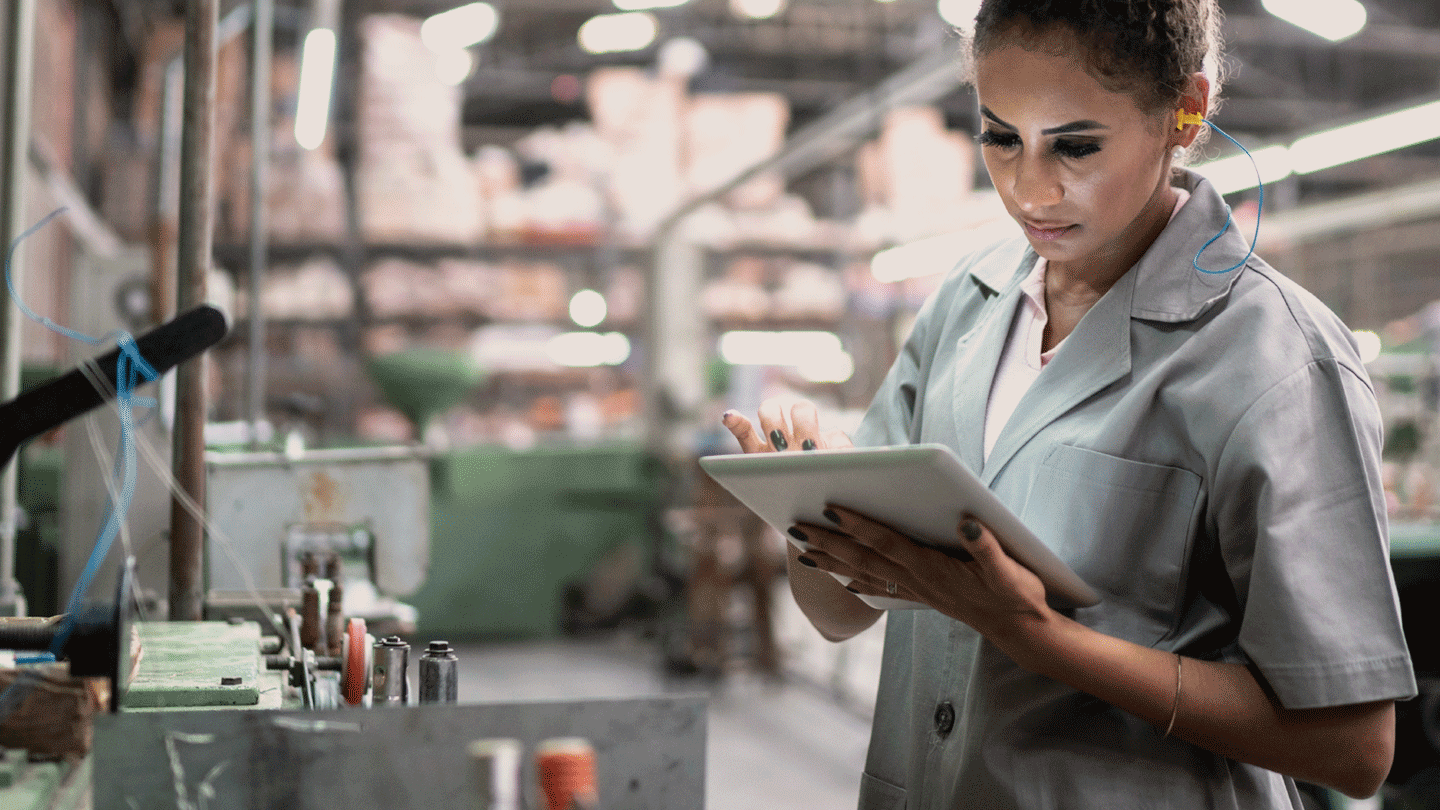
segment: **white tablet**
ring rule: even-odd
[[[919,542],[939,548],[958,546],[957,527],[963,515],[972,515],[990,528],[1008,554],[1038,575],[1047,588],[1047,598],[1056,606],[1086,607],[1100,602],[1100,596],[1046,546],[943,444],[921,444],[904,446],[707,456],[700,459],[701,467],[750,509],[803,550],[804,546],[787,533],[799,521],[821,526],[831,525],[821,514],[828,502],[840,505],[880,521]],[[905,599],[861,596],[869,604],[879,609],[916,608],[922,605]]]

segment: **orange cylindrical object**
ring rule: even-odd
[[[536,758],[540,787],[546,802],[546,810],[588,810],[598,806],[594,749],[588,741],[580,738],[557,738],[543,741],[537,747]]]

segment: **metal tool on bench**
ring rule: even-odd
[[[8,462],[25,442],[49,431],[113,398],[115,390],[97,388],[85,369],[76,368],[66,374],[36,387],[0,405],[0,467]],[[225,335],[227,328],[224,314],[211,306],[199,306],[135,339],[136,350],[155,371],[162,374],[179,364],[196,356],[217,343]],[[121,349],[117,348],[94,360],[93,371],[113,385]]]
[[[19,651],[56,651],[57,660],[68,661],[70,674],[77,677],[105,677],[110,687],[110,711],[118,711],[130,666],[130,642],[133,617],[131,596],[134,576],[134,559],[128,557],[117,580],[114,603],[93,603],[76,616],[67,634],[64,619],[56,619],[43,624],[0,624],[0,649]],[[54,650],[57,637],[62,634],[59,651]]]
[[[119,706],[129,668],[131,615],[130,608],[135,564],[132,558],[121,569],[114,603],[89,606],[79,615],[40,626],[14,625],[0,628],[0,649],[49,651],[63,632],[57,658],[68,661],[72,675],[106,677],[110,682],[112,712]],[[118,347],[92,361],[89,368],[75,368],[0,405],[0,468],[9,463],[23,444],[116,397],[113,385],[122,349]],[[197,306],[136,339],[134,348],[157,373],[162,373],[214,346],[228,330],[223,313],[211,306]],[[94,375],[111,382],[110,386],[97,385]]]

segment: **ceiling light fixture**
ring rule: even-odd
[[[1309,174],[1440,138],[1440,99],[1302,137],[1288,146],[1274,145],[1253,151],[1263,181],[1267,183],[1282,179],[1290,174]],[[1207,177],[1223,195],[1256,187],[1255,169],[1244,155],[1236,155],[1193,166],[1197,172]]]
[[[569,303],[569,313],[572,320],[579,326],[588,328],[598,325],[607,317],[607,304],[603,295],[592,289],[583,289],[574,294]]]
[[[486,2],[475,2],[431,16],[422,23],[420,31],[422,42],[430,49],[438,53],[464,48],[487,41],[497,33],[499,22],[499,14],[495,7]]]
[[[303,149],[314,150],[323,143],[327,129],[335,63],[336,41],[334,32],[327,28],[316,28],[308,33],[304,41],[300,76],[297,95],[297,107],[294,128],[296,141]]]
[[[602,14],[591,18],[581,25],[577,35],[581,48],[592,54],[626,52],[642,50],[653,43],[658,33],[658,23],[654,15],[647,12],[630,12],[614,14]]]
[[[1194,168],[1208,179],[1217,192],[1223,195],[1255,187],[1257,178],[1256,166],[1259,168],[1259,178],[1266,183],[1278,181],[1294,173],[1289,148],[1283,145],[1273,145],[1251,150],[1254,162],[1244,154],[1235,155],[1206,163]]]
[[[1440,137],[1440,101],[1435,101],[1302,137],[1290,146],[1291,159],[1297,173],[1309,173],[1435,139]]]
[[[739,18],[757,20],[771,18],[783,11],[787,4],[787,0],[729,0],[729,7],[732,13]]]
[[[462,48],[456,48],[434,53],[436,74],[440,82],[448,86],[457,86],[464,82],[472,73],[475,62],[474,57],[468,49]]]
[[[972,29],[981,3],[977,0],[937,0],[937,10],[942,19],[951,25],[966,30]]]
[[[1358,33],[1366,25],[1367,15],[1365,7],[1357,0],[1262,0],[1263,7],[1274,16],[1333,42],[1341,41]]]
[[[674,8],[685,4],[690,0],[612,0],[614,7],[620,11],[640,11],[652,9]]]

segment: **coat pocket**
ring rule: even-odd
[[[859,810],[905,810],[907,802],[906,790],[862,772],[858,806]]]
[[[1020,517],[1081,578],[1102,593],[1102,603],[1076,611],[1075,619],[1105,633],[1148,645],[1162,639],[1175,623],[1182,593],[1202,482],[1199,475],[1181,468],[1136,461],[1073,446],[1059,445],[1049,452],[1042,464]]]

